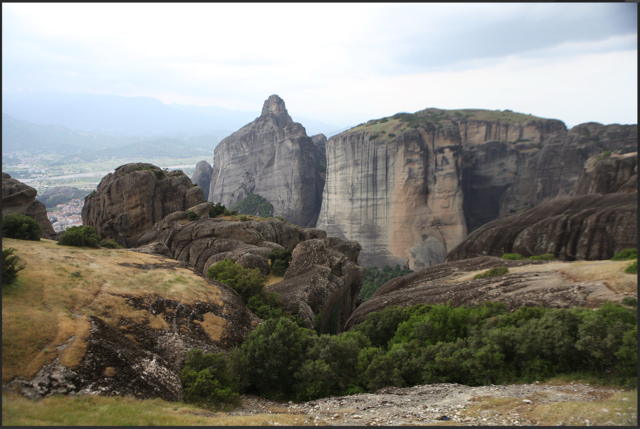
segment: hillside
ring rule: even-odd
[[[38,390],[20,383],[46,373],[64,370],[78,388],[82,387],[89,392],[95,389],[116,389],[121,394],[133,394],[139,397],[161,397],[168,400],[180,400],[182,388],[177,377],[158,376],[158,371],[180,371],[185,352],[193,347],[218,351],[240,341],[257,321],[248,311],[237,295],[225,285],[206,278],[184,264],[156,256],[124,250],[77,248],[57,245],[51,240],[26,241],[3,238],[3,248],[11,247],[26,265],[15,285],[3,289],[2,310],[2,327],[3,345],[2,382],[22,385],[27,392]],[[59,393],[71,393],[75,388],[62,382],[57,386],[48,385],[45,389],[58,389]],[[154,359],[156,367],[149,368],[149,357]],[[147,371],[144,379],[139,371]],[[109,379],[117,372],[117,379]]]

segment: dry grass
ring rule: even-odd
[[[562,274],[567,280],[575,282],[595,281],[600,280],[606,281],[609,288],[618,293],[637,291],[637,276],[624,273],[624,269],[633,261],[614,261],[605,260],[601,261],[550,262],[546,264],[536,265],[528,265],[517,267],[509,267],[510,274],[517,273],[556,271]],[[475,275],[486,270],[480,270],[465,274],[449,281],[453,283],[472,280]]]
[[[60,246],[50,240],[30,241],[3,239],[3,247],[12,247],[27,267],[19,272],[16,284],[3,290],[2,309],[2,382],[8,382],[17,376],[32,378],[41,367],[57,357],[67,366],[77,365],[83,356],[90,327],[88,315],[99,316],[112,327],[117,327],[124,317],[157,329],[168,329],[168,324],[161,316],[153,315],[145,310],[135,310],[120,295],[153,297],[157,296],[190,304],[197,302],[210,302],[223,307],[220,291],[190,269],[178,268],[158,268],[149,270],[119,265],[123,263],[145,265],[167,263],[157,256],[116,249],[95,249]]]
[[[524,403],[522,398],[504,398],[486,399],[478,398],[479,402],[461,413],[461,417],[484,418],[497,420],[500,425],[505,419],[510,426],[515,421],[527,421],[542,426],[554,426],[560,424],[574,426],[585,426],[588,419],[591,425],[629,425],[633,426],[637,424],[637,391],[610,394],[605,392],[596,400],[589,402],[582,402],[574,401],[541,403],[550,399],[539,395],[534,395],[527,398],[533,402],[529,404]]]
[[[212,340],[216,341],[220,341],[224,332],[225,328],[228,326],[228,322],[224,319],[220,317],[214,315],[210,313],[206,313],[203,317],[203,322],[196,320],[193,322],[200,324],[202,327]]]
[[[148,400],[139,400],[129,397],[108,397],[88,395],[71,397],[59,395],[38,400],[30,400],[14,393],[2,393],[2,424],[12,426],[22,425],[37,426],[43,425],[86,426],[114,426],[118,425],[135,426],[236,426],[271,425],[276,422],[282,425],[302,425],[307,416],[291,414],[260,414],[248,416],[231,416],[224,412],[217,412],[178,402],[168,402],[160,399]]]

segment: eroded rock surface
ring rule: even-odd
[[[114,173],[110,173],[102,179],[95,193],[87,196],[82,212],[83,224],[93,226],[104,239],[113,239],[122,247],[134,247],[140,237],[166,216],[177,211],[181,211],[206,202],[202,187],[194,187],[189,177],[179,170],[164,173],[160,168],[151,164],[139,163],[130,163],[117,168]]]
[[[467,305],[487,301],[501,301],[512,311],[522,306],[543,306],[553,308],[596,305],[604,300],[621,301],[625,294],[612,290],[612,284],[604,280],[596,280],[574,281],[563,274],[563,269],[569,269],[570,263],[553,262],[541,261],[523,260],[517,261],[488,256],[482,256],[452,262],[448,262],[388,281],[376,291],[372,297],[357,308],[346,324],[345,331],[365,320],[368,314],[382,310],[387,307],[398,305],[406,308],[420,303],[431,304],[443,304],[450,301],[453,306]],[[478,273],[498,266],[506,266],[511,272],[507,274],[483,279],[473,280],[473,273]],[[621,274],[629,282],[632,295],[637,295],[637,280],[635,276]]]
[[[36,200],[37,190],[13,178],[8,173],[2,173],[2,215],[15,214],[21,214],[26,215],[34,219],[42,228],[41,237],[47,239],[52,239],[56,234],[47,216],[46,208],[44,204]]]
[[[210,186],[213,168],[208,162],[203,160],[199,162],[196,165],[194,172],[191,178],[191,181],[201,187],[202,187],[205,197],[209,195]]]
[[[227,207],[231,207],[250,194],[259,194],[274,206],[273,216],[280,216],[295,224],[305,227],[315,224],[320,210],[324,180],[317,169],[318,159],[316,147],[302,125],[294,122],[288,114],[283,100],[276,95],[271,95],[265,102],[259,118],[222,140],[215,149],[213,169],[208,200],[215,203],[220,202]]]

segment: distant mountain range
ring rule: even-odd
[[[68,129],[115,137],[187,137],[197,135],[211,135],[225,137],[260,116],[260,111],[238,111],[215,106],[204,106],[183,105],[175,103],[165,104],[153,97],[126,97],[115,95],[80,94],[49,91],[27,91],[15,92],[3,91],[2,100],[2,111],[16,119],[42,125],[59,125]],[[305,128],[309,136],[322,133],[328,137],[341,131],[340,127],[307,118],[293,117],[294,121],[301,123]]]

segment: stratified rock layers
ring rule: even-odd
[[[227,207],[234,205],[250,194],[259,194],[274,206],[274,216],[282,216],[288,221],[304,227],[315,224],[320,208],[324,182],[317,168],[318,160],[317,150],[311,138],[307,136],[303,126],[294,122],[288,114],[282,99],[275,94],[265,101],[261,116],[254,121],[222,140],[215,150],[213,170],[208,200],[215,203],[220,202]]]
[[[420,269],[443,262],[447,252],[460,242],[466,234],[460,186],[460,171],[458,167],[459,139],[443,137],[436,141],[422,129],[406,131],[392,141],[377,139],[376,133],[344,133],[330,139],[327,145],[328,176],[323,195],[323,204],[317,228],[326,230],[328,235],[358,241],[363,249],[360,259],[362,265],[405,264],[414,269]]]
[[[562,121],[541,119],[527,120],[521,123],[502,123],[498,121],[468,120],[460,113],[428,109],[412,115],[403,114],[367,123],[331,138],[327,142],[327,176],[318,228],[327,230],[328,235],[357,241],[362,245],[361,262],[366,265],[404,264],[415,270],[444,262],[446,255],[464,239],[468,232],[506,214],[519,212],[569,194],[588,159],[607,150],[616,150],[619,154],[637,151],[637,125],[619,125],[581,124],[568,131]]]

